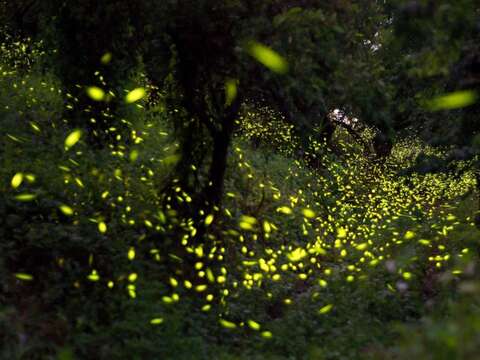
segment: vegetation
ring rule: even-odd
[[[0,359],[476,359],[480,341],[480,212],[479,111],[480,71],[480,8],[476,0],[348,1],[280,0],[59,1],[19,0],[14,2],[0,1],[0,122]]]

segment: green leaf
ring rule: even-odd
[[[256,42],[251,41],[247,46],[247,50],[249,54],[253,57],[259,62],[271,70],[277,73],[283,74],[287,73],[288,69],[288,64],[286,60],[280,55],[276,52],[270,48],[266,46]]]
[[[72,360],[74,359],[72,350],[69,348],[65,348],[58,352],[57,356],[57,360]]]

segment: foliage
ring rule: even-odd
[[[71,2],[0,2],[1,18],[8,20],[0,62],[0,148],[0,278],[0,357],[16,359],[131,358],[255,359],[474,358],[478,343],[479,231],[475,225],[478,186],[477,101],[475,25],[477,6],[473,1],[410,2],[394,1],[165,1],[144,1]],[[434,139],[447,132],[454,134],[442,143]],[[29,38],[32,27],[40,29],[38,39]],[[373,147],[381,159],[370,156]]]

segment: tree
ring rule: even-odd
[[[403,131],[415,132],[430,145],[443,147],[451,152],[440,165],[437,158],[431,160],[437,163],[433,168],[447,169],[448,162],[458,160],[473,160],[477,179],[477,188],[480,189],[480,164],[478,163],[480,126],[478,122],[480,85],[480,50],[478,46],[480,38],[480,8],[478,2],[472,0],[450,1],[391,1],[387,6],[391,19],[381,32],[381,45],[379,53],[384,69],[381,73],[381,78],[395,81],[391,94],[382,107],[390,120],[388,127],[392,129],[392,133],[397,136]],[[422,156],[419,160],[426,166],[432,168]],[[476,217],[476,224],[480,227],[480,216]]]
[[[151,74],[157,84],[170,84],[167,100],[171,109],[182,110],[174,115],[180,141],[181,158],[177,166],[176,178],[181,180],[181,187],[190,192],[195,192],[195,176],[191,170],[191,165],[200,170],[210,145],[212,149],[208,172],[197,199],[208,212],[220,204],[228,149],[239,107],[244,100],[266,104],[279,112],[294,125],[304,149],[308,153],[314,128],[321,128],[319,137],[331,137],[332,127],[327,118],[328,113],[338,105],[337,96],[346,99],[345,86],[338,81],[338,70],[346,61],[344,52],[365,52],[365,39],[373,36],[376,20],[375,15],[362,22],[364,33],[358,35],[356,15],[367,16],[368,10],[378,6],[362,1],[364,7],[349,1],[329,4],[319,1],[214,1],[210,0],[194,1],[173,1],[160,5],[150,3],[148,11],[156,45],[145,51],[146,67],[152,69],[151,63],[169,64],[169,71],[157,71]],[[234,99],[229,99],[225,86],[235,93]],[[348,61],[354,61],[355,57],[350,57]]]
[[[123,126],[120,122],[112,123],[112,115],[123,116],[123,90],[128,82],[129,76],[138,64],[139,50],[143,41],[143,2],[119,1],[70,1],[54,0],[46,2],[34,0],[21,0],[1,3],[2,15],[6,20],[9,31],[16,36],[37,38],[45,41],[48,48],[57,50],[53,68],[61,80],[67,93],[74,99],[74,105],[65,115],[72,127],[86,127],[89,131],[92,142],[99,146],[104,146],[103,141],[117,137],[108,129]],[[110,101],[96,101],[88,97],[85,90],[90,86],[100,86],[107,93],[112,90],[116,97],[105,97]]]

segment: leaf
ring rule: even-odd
[[[105,96],[105,92],[104,90],[100,88],[95,86],[90,86],[92,87],[88,87],[86,90],[87,95],[93,100],[96,101],[100,101],[104,100]]]
[[[167,165],[168,166],[172,166],[179,162],[180,158],[181,159],[180,155],[176,154],[174,154],[169,156],[168,156],[163,159],[162,160],[163,164]]]
[[[146,96],[146,92],[144,88],[140,87],[141,88],[137,88],[129,92],[125,97],[125,102],[128,103],[133,103],[140,100],[144,97]]]
[[[432,111],[444,110],[448,110],[461,108],[469,106],[473,104],[477,101],[478,97],[476,91],[467,90],[454,92],[437,97],[427,102],[427,108]]]
[[[67,150],[74,146],[80,139],[82,135],[82,131],[77,129],[70,133],[65,140],[64,145]]]
[[[280,55],[276,52],[270,48],[266,46],[256,42],[252,41],[247,46],[247,50],[249,54],[253,57],[259,62],[271,70],[277,73],[285,74],[288,70],[288,64],[286,60]]]
[[[290,16],[298,14],[302,12],[302,8],[300,7],[292,7],[286,12],[284,12],[275,16],[273,19],[273,23],[275,27],[277,27],[286,21]]]
[[[57,360],[72,360],[74,359],[72,350],[69,348],[64,348],[58,352],[57,356]]]

